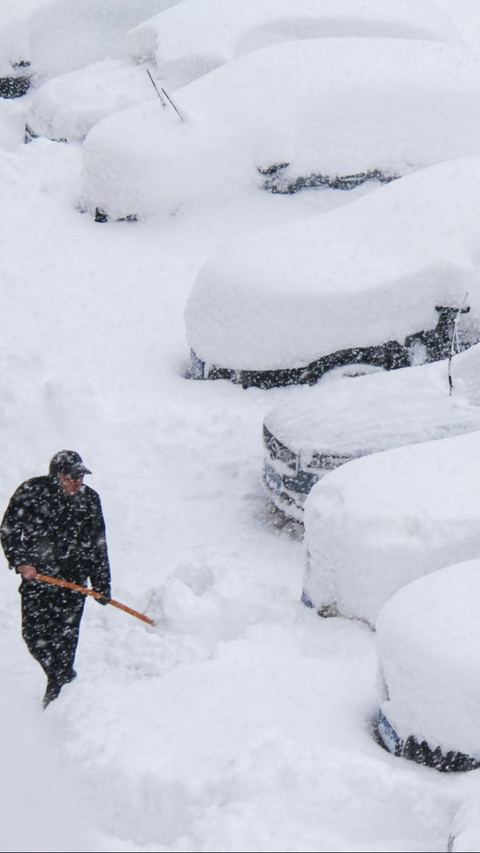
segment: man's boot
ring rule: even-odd
[[[47,687],[43,699],[43,710],[53,701],[57,698],[61,690],[62,686],[54,677],[48,677]]]

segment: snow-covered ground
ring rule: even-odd
[[[302,541],[270,517],[260,483],[262,460],[261,425],[267,409],[287,398],[292,389],[245,391],[226,382],[196,383],[183,378],[188,358],[182,309],[199,269],[218,243],[313,215],[351,201],[355,194],[312,193],[283,198],[246,190],[233,198],[216,198],[174,216],[160,215],[143,222],[99,225],[76,210],[82,166],[80,149],[40,139],[22,146],[22,122],[31,98],[0,104],[0,279],[3,299],[0,317],[0,503],[4,506],[20,481],[45,472],[51,455],[64,447],[78,450],[94,473],[88,482],[102,495],[112,564],[114,597],[150,615],[158,623],[151,630],[122,612],[87,601],[77,658],[78,677],[44,713],[40,710],[45,678],[21,641],[17,579],[5,568],[0,574],[0,621],[1,661],[0,740],[3,763],[0,820],[0,850],[139,851],[444,851],[454,814],[465,799],[480,793],[479,773],[447,777],[392,757],[374,743],[369,727],[378,703],[374,636],[363,623],[321,619],[299,604],[304,558]]]

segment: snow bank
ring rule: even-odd
[[[355,36],[450,41],[461,41],[452,23],[434,4],[407,0],[392,0],[387,4],[382,0],[368,0],[360,5],[354,0],[297,0],[292,4],[291,0],[256,0],[252,4],[239,0],[186,0],[133,29],[128,36],[130,54],[135,61],[155,61],[160,75],[172,87],[182,86],[217,67],[241,55],[288,40]]]
[[[312,490],[305,504],[305,537],[308,557],[303,589],[317,608],[335,605],[341,615],[363,619],[373,625],[382,606],[397,590],[414,580],[443,567],[476,557],[480,552],[480,527],[478,523],[478,508],[480,501],[480,482],[477,473],[480,462],[480,432],[391,450],[350,462],[326,476]]]
[[[189,344],[199,358],[222,367],[263,370],[299,367],[329,353],[348,348],[376,345],[393,339],[401,343],[411,332],[434,328],[438,319],[435,305],[462,305],[466,290],[473,309],[469,322],[479,313],[478,266],[480,195],[480,159],[472,158],[438,165],[404,178],[328,214],[284,226],[227,245],[212,256],[200,270],[186,306],[185,317]]]
[[[94,63],[86,68],[53,78],[45,83],[34,95],[27,116],[28,129],[34,136],[44,136],[55,140],[82,141],[90,129],[99,121],[109,115],[157,97],[144,67],[135,66],[126,60],[115,60],[107,59],[102,62]]]
[[[457,751],[480,760],[480,734],[478,724],[480,709],[480,685],[478,681],[478,650],[480,643],[480,621],[478,617],[478,602],[480,598],[480,560],[476,559],[459,565],[452,565],[406,586],[394,595],[383,607],[376,622],[379,660],[388,695],[381,704],[381,709],[397,733],[404,740],[411,734],[420,742],[424,740],[433,748],[440,746],[442,752]]]
[[[480,65],[462,50],[432,42],[385,39],[343,39],[299,41],[277,45],[235,60],[175,92],[175,100],[186,120],[182,125],[172,109],[162,111],[160,103],[129,111],[98,124],[86,139],[85,195],[89,208],[98,207],[99,197],[113,219],[135,214],[144,216],[156,210],[174,210],[181,204],[214,199],[238,192],[241,187],[256,187],[264,180],[257,170],[270,168],[273,164],[288,163],[287,180],[319,173],[332,176],[380,170],[391,175],[402,174],[439,161],[480,152],[480,121],[477,108],[480,98]]]

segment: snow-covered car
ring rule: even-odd
[[[315,484],[327,474],[342,465],[357,458],[393,448],[469,432],[480,429],[480,408],[466,403],[455,394],[449,396],[448,363],[443,362],[389,372],[383,371],[359,377],[352,381],[345,379],[328,382],[329,374],[314,388],[298,389],[296,397],[277,406],[266,415],[263,425],[264,460],[263,481],[270,499],[284,514],[299,522],[303,522],[305,500]],[[464,355],[478,366],[480,362],[480,344],[467,351]],[[451,361],[451,375],[455,376],[457,355]]]
[[[326,38],[282,43],[245,55],[174,91],[175,111],[165,97],[166,109],[153,103],[111,116],[94,126],[84,142],[83,208],[109,219],[137,218],[163,211],[171,213],[188,204],[210,203],[261,187],[277,193],[293,193],[306,187],[350,188],[366,181],[388,182],[399,176],[443,160],[480,152],[480,119],[477,108],[480,97],[480,63],[463,49],[431,41],[371,38]]]
[[[445,772],[472,770],[480,766],[480,732],[478,724],[480,709],[480,684],[478,678],[478,650],[480,643],[480,621],[478,617],[478,602],[480,598],[480,559],[447,566],[402,588],[383,607],[376,621],[379,664],[380,707],[376,730],[381,744],[392,753]]]
[[[270,387],[287,384],[313,384],[329,369],[351,363],[363,363],[391,369],[447,355],[451,313],[464,304],[466,292],[471,310],[460,327],[470,340],[478,340],[479,297],[477,281],[480,238],[480,158],[467,158],[424,169],[329,213],[256,234],[218,250],[201,268],[188,300],[185,313],[187,337],[191,350],[192,376],[201,379],[227,378],[244,386]]]
[[[432,3],[404,0],[367,0],[359,5],[358,0],[306,0],[258,0],[250,4],[240,0],[187,0],[172,7],[135,28],[128,33],[129,53],[135,61],[155,63],[159,74],[170,87],[177,88],[242,55],[277,43],[299,39],[338,37],[370,37],[433,40],[448,42],[461,41],[453,23]]]
[[[28,44],[29,54],[19,58],[31,61],[35,71],[35,85],[41,84],[55,76],[86,67],[92,63],[101,61],[107,57],[114,59],[127,58],[127,33],[134,27],[172,5],[180,0],[26,0],[2,0],[0,16],[0,54],[4,34],[17,43],[20,36]]]
[[[22,97],[30,87],[32,72],[30,50],[30,46],[24,12],[19,4],[11,4],[10,8],[2,8],[0,15],[0,97],[8,99]]]
[[[314,486],[306,500],[304,521],[306,554],[303,601],[324,616],[339,615],[363,620],[373,626],[382,606],[395,592],[416,579],[443,567],[474,558],[480,554],[480,527],[478,516],[480,501],[480,432],[478,428],[470,433],[387,450],[351,461],[331,472]],[[475,414],[470,407],[480,405],[479,371],[480,367],[480,346],[454,357],[453,394],[458,408],[459,424],[470,422],[471,429],[475,429]]]
[[[455,815],[452,824],[447,846],[448,853],[478,853],[480,850],[480,801],[478,795],[468,798],[459,809]]]
[[[45,137],[55,141],[69,142],[74,141],[81,142],[96,123],[107,116],[157,97],[144,66],[134,65],[131,61],[107,59],[79,70],[55,77],[48,81],[33,94],[26,120],[25,140],[29,141],[38,137]]]
[[[31,77],[30,68],[31,64],[29,60],[18,60],[20,61],[10,63],[9,67],[0,72],[0,98],[11,99],[21,97],[26,94],[31,84]]]

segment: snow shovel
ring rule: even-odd
[[[67,588],[80,593],[99,599],[106,599],[104,595],[95,591],[74,583],[37,573],[35,579],[40,581]],[[150,625],[154,626],[155,624],[153,620],[133,609],[111,598],[108,603],[117,608],[141,620]]]

